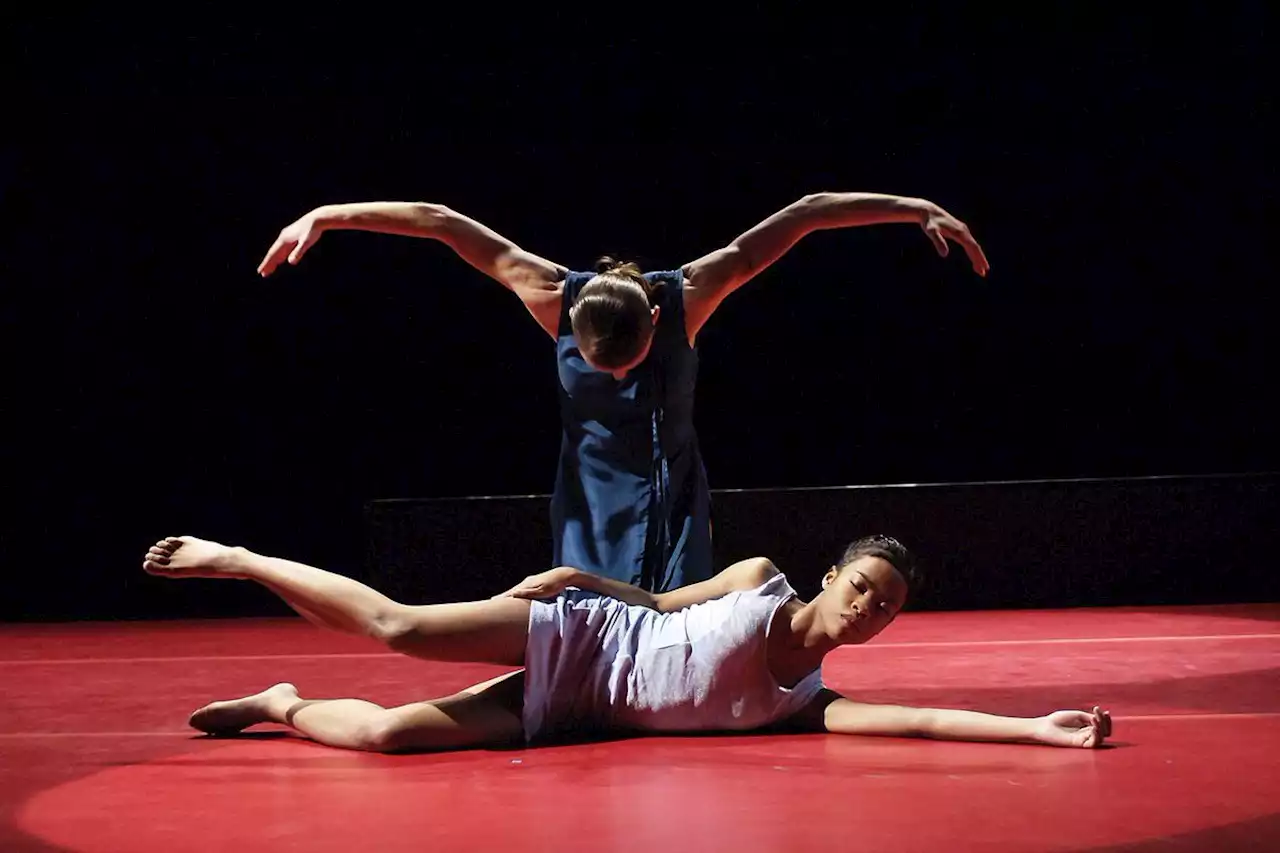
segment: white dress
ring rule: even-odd
[[[778,607],[796,595],[783,574],[777,574],[755,589],[736,592],[674,612],[664,613],[570,586],[554,599],[532,602],[526,654],[523,723],[526,741],[562,733],[614,731],[677,732],[754,729],[785,719],[805,707],[823,687],[818,667],[790,689],[779,685],[767,668],[766,635]]]

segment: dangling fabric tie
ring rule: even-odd
[[[652,494],[648,541],[649,547],[645,556],[643,574],[646,589],[664,591],[668,579],[671,544],[670,529],[670,471],[662,440],[664,386],[662,379],[662,368],[655,358],[651,366],[653,379],[654,407],[651,421],[652,427],[653,453],[650,478]]]

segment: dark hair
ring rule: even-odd
[[[923,580],[914,556],[903,544],[896,539],[887,535],[877,534],[855,540],[845,550],[838,564],[838,568],[842,570],[852,562],[863,556],[873,556],[882,558],[892,564],[907,584],[909,591],[915,591]]]
[[[619,262],[605,255],[596,264],[597,274],[582,287],[569,310],[572,327],[579,346],[594,363],[605,369],[618,367],[632,361],[647,345],[655,330],[650,311],[660,287],[648,281],[635,263]]]

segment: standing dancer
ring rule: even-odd
[[[556,343],[563,433],[552,501],[553,565],[568,565],[659,593],[712,576],[710,489],[692,419],[697,372],[696,336],[724,299],[777,260],[805,235],[821,230],[889,223],[912,223],[920,226],[944,258],[951,239],[963,247],[976,273],[985,276],[990,266],[966,225],[935,204],[923,199],[864,193],[818,193],[792,203],[721,248],[675,270],[644,273],[635,265],[602,258],[596,273],[576,272],[530,253],[476,221],[439,204],[384,202],[331,205],[317,208],[283,229],[258,268],[267,277],[284,261],[295,265],[326,230],[353,229],[436,239],[448,245],[466,262],[510,289]]]

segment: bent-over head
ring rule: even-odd
[[[660,311],[654,300],[658,289],[647,280],[635,263],[622,263],[605,256],[596,264],[598,273],[583,286],[569,310],[572,328],[583,358],[592,368],[611,373],[619,380],[648,356]]]

